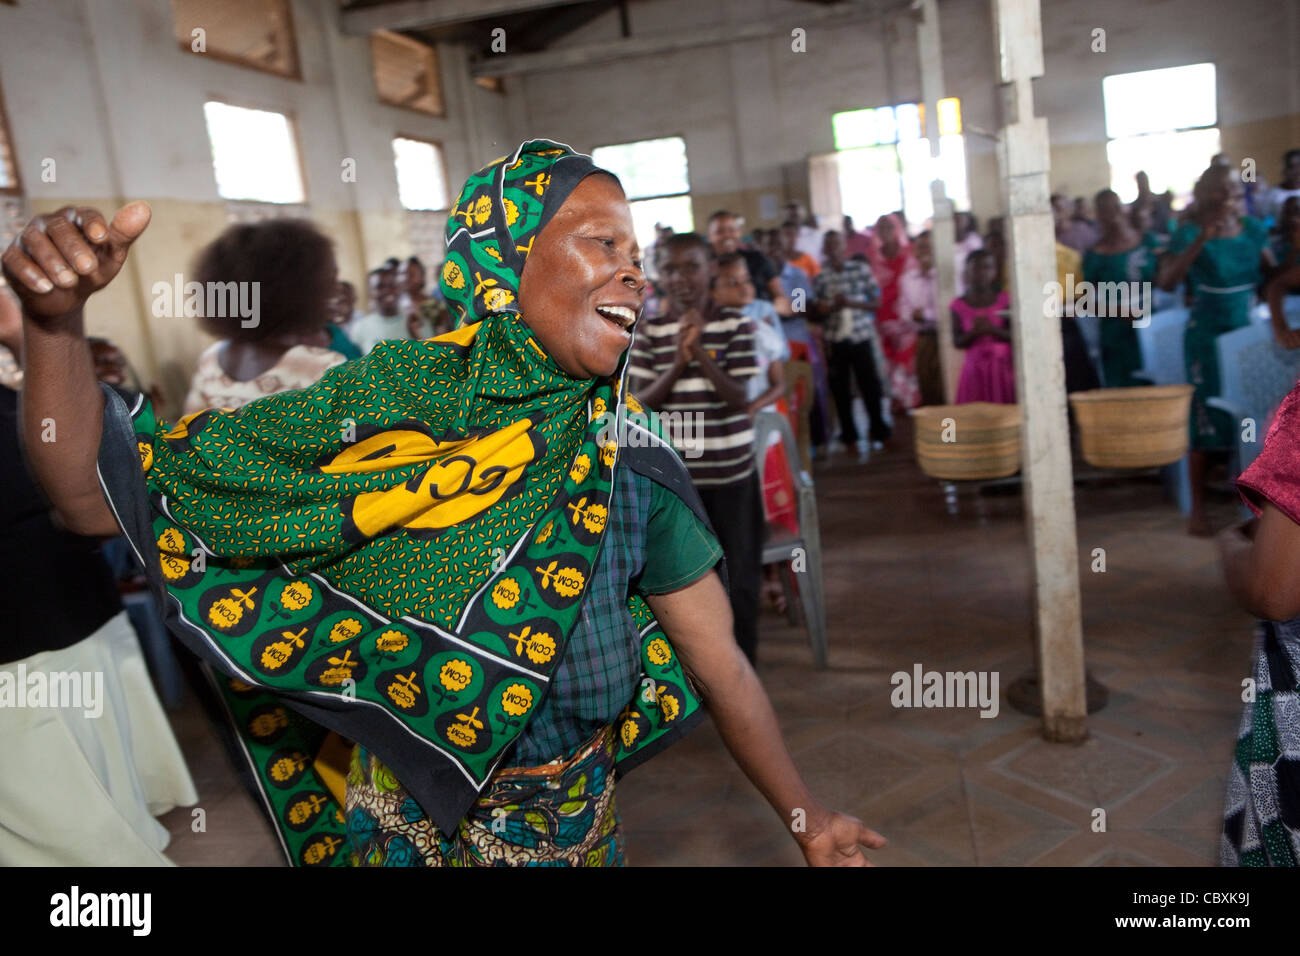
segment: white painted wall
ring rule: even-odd
[[[25,191],[32,199],[147,197],[218,202],[202,108],[205,99],[216,96],[249,106],[292,113],[297,125],[311,207],[399,211],[390,139],[402,132],[442,142],[452,189],[485,160],[483,140],[501,140],[506,120],[506,102],[470,82],[462,51],[452,46],[439,49],[448,116],[439,118],[381,104],[374,91],[368,38],[342,36],[337,29],[338,5],[330,0],[294,0],[293,13],[303,80],[283,78],[182,51],[174,38],[171,8],[167,0],[44,0],[0,7],[0,73]],[[344,156],[357,159],[357,183],[343,183],[339,165]],[[41,159],[56,159],[57,181],[41,182]]]
[[[444,120],[382,105],[373,94],[368,40],[337,33],[335,0],[293,0],[303,80],[288,80],[186,53],[176,47],[168,0],[44,0],[0,6],[0,72],[25,189],[33,199],[145,196],[216,202],[201,102],[210,95],[292,113],[297,119],[311,206],[398,213],[389,139],[399,131],[442,141],[452,192],[469,172],[528,137],[547,136],[580,148],[667,135],[685,136],[694,192],[704,195],[763,189],[803,192],[802,171],[807,156],[832,150],[830,116],[834,111],[920,99],[914,28],[906,19],[809,31],[807,53],[792,53],[786,36],[740,42],[609,64],[509,77],[504,98],[471,83],[463,49],[439,48],[448,113]],[[1049,118],[1054,146],[1104,141],[1100,79],[1105,74],[1211,59],[1219,65],[1221,123],[1300,116],[1300,4],[1293,0],[1233,0],[1230,9],[1219,0],[1043,0],[1047,74],[1037,85],[1039,112]],[[996,128],[992,31],[987,0],[939,0],[948,93],[962,97],[966,127]],[[760,20],[795,24],[819,6],[785,0],[637,0],[629,6],[633,36]],[[613,11],[564,39],[564,46],[618,39],[618,15]],[[991,144],[968,134],[970,161],[991,170]],[[338,163],[348,155],[358,160],[358,183],[342,183]],[[1108,52],[1091,53],[1091,29],[1106,28]],[[40,181],[41,160],[49,156],[58,162],[56,182]],[[1276,157],[1264,156],[1260,169],[1275,176]],[[995,197],[979,196],[976,208],[997,202]]]
[[[921,99],[914,24],[900,17],[889,28],[870,22],[827,29],[809,28],[806,53],[792,53],[788,36],[686,50],[663,56],[533,74],[512,80],[526,102],[515,113],[527,118],[528,135],[549,135],[583,149],[609,143],[671,135],[685,137],[693,191],[706,194],[779,187],[808,156],[832,150],[831,113]],[[1300,115],[1300,3],[1258,0],[1043,0],[1046,74],[1036,85],[1038,113],[1049,118],[1054,147],[1105,141],[1101,80],[1103,75],[1210,60],[1218,64],[1221,125]],[[988,0],[939,0],[947,93],[961,97],[966,125],[995,131],[994,42]],[[723,23],[748,24],[757,20],[794,24],[820,7],[786,0],[649,0],[629,6],[633,37]],[[563,40],[565,46],[614,41],[619,37],[618,15],[613,11]],[[971,162],[992,170],[992,143],[967,134]],[[1091,51],[1092,29],[1106,29],[1107,53]],[[1275,177],[1279,157],[1260,157],[1261,171]],[[996,204],[996,196],[976,197],[976,209]]]

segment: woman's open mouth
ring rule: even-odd
[[[612,324],[619,328],[624,334],[630,336],[633,327],[637,319],[637,311],[624,306],[608,305],[596,306],[596,312]]]

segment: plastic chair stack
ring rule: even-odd
[[[1236,441],[1230,466],[1230,477],[1235,478],[1253,462],[1261,450],[1271,416],[1300,378],[1300,350],[1287,350],[1278,345],[1269,323],[1253,323],[1218,337],[1216,342],[1220,372],[1220,396],[1209,398],[1206,404],[1228,416],[1234,423]]]

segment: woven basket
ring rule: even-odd
[[[968,403],[958,405],[926,406],[913,410],[915,428],[915,451],[919,467],[929,476],[944,480],[987,480],[1014,475],[1020,469],[1020,411],[1017,404]]]
[[[1083,458],[1088,464],[1101,468],[1146,468],[1170,464],[1182,458],[1188,450],[1189,414],[1193,386],[1179,385],[1100,389],[1074,393],[1069,396],[1079,430]]]

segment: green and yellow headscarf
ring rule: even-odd
[[[450,212],[446,229],[447,253],[440,279],[442,293],[461,323],[475,322],[496,313],[519,313],[518,297],[520,276],[534,240],[581,180],[595,171],[614,175],[595,166],[590,158],[549,140],[534,140],[523,144],[513,155],[496,160],[468,179]]]
[[[534,140],[471,177],[452,211],[442,285],[462,327],[433,341],[383,343],[364,358],[332,369],[312,388],[267,397],[237,411],[207,410],[166,426],[143,398],[129,411],[117,393],[109,393],[100,466],[106,493],[154,583],[169,623],[181,640],[220,672],[223,697],[290,860],[311,866],[343,862],[342,780],[320,756],[330,730],[362,744],[388,766],[442,831],[452,833],[543,699],[581,608],[605,535],[620,446],[610,422],[642,409],[623,392],[626,353],[614,378],[591,381],[571,378],[542,350],[518,312],[519,281],[530,245],[578,182],[596,169],[589,159],[550,141]],[[642,598],[633,595],[628,607],[642,632],[644,677],[676,689],[683,707],[661,714],[653,695],[630,702],[620,721],[621,761],[630,766],[700,715],[675,655]]]

